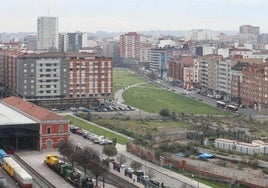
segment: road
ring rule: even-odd
[[[166,185],[170,185],[172,188],[183,187],[184,183],[185,183],[192,186],[193,187],[197,187],[197,185],[201,188],[208,188],[209,186],[204,185],[196,181],[181,175],[173,172],[169,170],[141,159],[137,156],[133,155],[126,151],[126,146],[124,145],[117,144],[117,147],[118,153],[123,155],[127,158],[126,166],[130,166],[130,163],[134,160],[139,162],[143,164],[143,170],[146,172],[148,168],[149,168],[153,169],[154,173],[154,178],[161,182],[162,182]],[[71,134],[70,137],[71,141],[77,143],[83,147],[87,146],[95,148],[100,154],[102,158],[106,158],[108,156],[105,156],[102,152],[102,146],[98,144],[95,144],[88,140],[83,138],[84,137],[75,134]],[[116,161],[116,156],[115,159]]]

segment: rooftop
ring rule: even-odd
[[[4,125],[19,124],[29,124],[38,123],[36,122],[22,114],[18,112],[4,104],[0,102],[0,125]]]
[[[19,110],[33,118],[40,121],[61,121],[65,122],[68,121],[68,120],[60,115],[49,110],[43,108],[27,101],[17,97],[11,96],[13,97],[9,97],[2,100],[3,103],[15,108]]]

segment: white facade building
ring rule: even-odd
[[[58,18],[56,17],[38,17],[37,22],[37,48],[38,50],[53,51],[57,51],[59,47],[58,32]]]
[[[260,140],[253,140],[252,143],[238,142],[234,140],[225,139],[221,138],[217,138],[219,139],[216,139],[214,144],[216,148],[219,148],[225,150],[231,151],[235,151],[240,153],[244,153],[249,155],[258,154],[267,154],[268,152],[268,143],[266,143]]]
[[[188,40],[198,41],[205,40],[218,40],[217,36],[218,34],[219,33],[210,30],[204,29],[193,29],[189,31],[186,34],[185,39]]]
[[[218,87],[219,85],[218,91],[226,94],[230,94],[231,77],[231,65],[232,61],[228,59],[224,59],[219,61],[219,76],[218,80],[219,82]]]
[[[222,55],[224,59],[225,58],[228,58],[229,56],[229,49],[227,48],[219,48],[217,51],[217,55]]]

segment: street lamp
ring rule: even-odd
[[[164,159],[165,159],[164,156],[160,156],[160,163],[161,167],[162,167]]]

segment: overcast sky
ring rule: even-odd
[[[94,32],[99,31],[118,32],[152,30],[181,30],[200,29],[227,30],[238,31],[240,25],[247,24],[256,26],[260,26],[261,33],[268,32],[268,26],[267,22],[268,14],[268,0],[0,0],[0,8],[1,12],[0,23],[0,32],[36,32],[37,25],[36,22],[38,16],[55,16],[59,18],[59,32],[66,32],[83,31]]]

